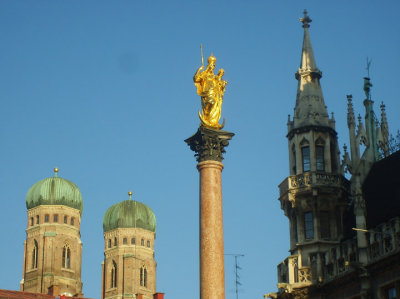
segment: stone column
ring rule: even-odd
[[[229,141],[234,135],[233,133],[209,129],[200,126],[196,134],[186,140],[185,141],[196,154],[195,155],[198,162],[197,168],[200,176],[200,274],[200,299],[225,299],[224,260],[223,233],[222,187],[221,182],[221,173],[223,168],[222,159],[222,155],[225,151],[224,148],[229,145]]]

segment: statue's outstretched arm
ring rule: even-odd
[[[201,72],[204,68],[204,66],[200,66],[197,70],[195,74],[194,73],[193,81],[196,81],[194,82],[198,81],[198,77],[200,74],[200,70]]]

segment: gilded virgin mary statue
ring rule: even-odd
[[[199,117],[201,121],[201,125],[208,128],[220,130],[224,127],[225,119],[222,125],[218,124],[221,117],[221,110],[225,88],[227,81],[223,80],[224,70],[221,68],[215,76],[214,72],[216,59],[212,54],[208,59],[208,65],[204,71],[204,65],[198,68],[193,78],[194,83],[197,88],[197,92],[201,99],[201,113],[199,110]]]

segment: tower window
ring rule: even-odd
[[[123,244],[126,245],[127,243],[127,238],[123,238]]]
[[[329,216],[329,212],[325,211],[321,211],[320,214],[320,224],[321,234],[321,238],[329,238],[330,236],[330,229]]]
[[[75,220],[73,216],[70,221],[70,224],[73,225],[74,225]]]
[[[323,171],[325,170],[324,163],[324,146],[322,146],[318,145],[317,147],[316,145],[316,167],[317,171]]]
[[[46,214],[44,220],[44,222],[49,222],[49,216],[50,215]]]
[[[150,247],[150,241],[148,239],[147,243],[147,247]]]
[[[332,142],[330,145],[331,164],[332,172],[336,172],[337,171],[337,167],[335,151],[335,146]]]
[[[296,162],[297,164],[296,157],[296,152],[294,143],[292,147],[293,163],[293,174],[296,174]]]
[[[143,265],[140,269],[140,285],[146,287],[147,287],[147,270]]]
[[[56,223],[58,222],[58,216],[56,213],[53,217],[53,222]]]
[[[68,245],[66,245],[63,247],[62,258],[62,267],[68,269],[70,269],[71,265],[71,251]]]
[[[311,170],[310,155],[310,150],[309,146],[305,146],[307,147],[302,147],[302,158],[303,168],[303,172],[309,172]]]
[[[117,237],[115,237],[114,240],[114,246],[117,246],[118,242],[117,241]]]
[[[292,224],[294,236],[295,241],[298,242],[298,238],[297,225],[297,217],[298,216],[294,215],[293,220],[293,224]]]
[[[37,215],[36,218],[36,224],[39,224],[39,215]]]
[[[141,239],[141,246],[144,246],[144,239]]]
[[[32,269],[36,269],[38,265],[38,244],[36,240],[34,240],[34,247],[32,251]]]
[[[111,283],[110,287],[112,288],[116,288],[117,286],[117,265],[115,261],[112,262],[111,277]]]
[[[135,238],[131,238],[131,244],[134,245],[135,243]]]
[[[313,216],[312,212],[307,212],[305,213],[304,214],[305,234],[305,238],[308,239],[313,239],[314,237],[314,229],[313,220]]]
[[[111,248],[112,243],[110,238],[108,241],[108,248]]]
[[[398,298],[397,295],[396,289],[393,285],[392,287],[387,288],[385,293],[385,298],[392,299],[396,299]]]
[[[33,226],[34,224],[34,219],[32,216],[30,219],[30,225]]]
[[[64,224],[67,224],[68,222],[68,216],[64,216]]]

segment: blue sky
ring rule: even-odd
[[[317,64],[323,73],[321,82],[328,111],[334,112],[340,145],[347,143],[346,94],[353,94],[355,111],[364,115],[362,87],[367,55],[372,59],[370,72],[375,113],[380,116],[379,102],[386,103],[390,132],[400,129],[398,77],[400,66],[400,5],[398,1],[235,1],[4,1],[0,2],[0,135],[2,140],[0,178],[2,192],[3,214],[0,220],[2,242],[1,251],[0,289],[18,289],[22,276],[23,244],[27,220],[25,202],[26,191],[37,181],[53,175],[53,167],[60,167],[59,175],[76,183],[82,192],[84,203],[81,231],[83,246],[82,277],[85,297],[100,298],[101,264],[103,257],[102,217],[109,206],[129,198],[127,192],[132,189],[134,198],[150,206],[157,216],[156,260],[158,264],[157,289],[173,299],[198,298],[198,175],[193,154],[183,140],[192,135],[200,124],[197,113],[201,105],[191,78],[200,64],[200,43],[204,46],[205,57],[212,53],[217,57],[217,68],[224,68],[228,82],[222,112],[226,120],[225,129],[236,134],[227,149],[224,162],[223,182],[225,253],[240,253],[241,279],[240,298],[262,298],[263,294],[276,290],[276,265],[288,255],[288,224],[278,201],[278,185],[288,174],[286,129],[287,115],[293,113],[297,82],[293,76],[299,66],[303,32],[299,18],[306,7],[312,20],[310,33]],[[233,257],[226,257],[226,298],[234,298]]]

